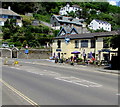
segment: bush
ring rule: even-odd
[[[77,58],[77,62],[82,62],[84,60],[81,58]]]

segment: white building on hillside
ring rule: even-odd
[[[0,26],[4,26],[4,24],[7,20],[8,19],[16,19],[16,25],[20,26],[21,28],[22,26],[22,20],[21,16],[13,11],[12,11],[10,7],[7,8],[9,9],[6,9],[0,8]]]
[[[91,29],[96,30],[102,29],[106,31],[111,31],[111,24],[105,21],[95,19],[93,20],[92,20],[90,24],[87,26]]]
[[[76,5],[72,5],[72,8],[68,3],[66,6],[60,9],[59,14],[62,15],[66,15],[72,11],[75,12],[79,10],[81,11],[83,10],[79,7],[81,6]]]

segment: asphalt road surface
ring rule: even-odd
[[[41,106],[42,105],[118,105],[118,95],[119,97],[118,88],[118,75],[116,74],[106,73],[95,71],[94,69],[86,67],[78,67],[67,65],[57,64],[43,60],[19,60],[19,66],[7,65],[3,65],[2,70],[2,77],[1,81],[3,85],[2,90],[2,101],[3,105],[37,105],[37,104]]]

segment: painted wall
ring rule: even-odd
[[[70,53],[74,51],[79,51],[80,53],[78,56],[78,57],[83,58],[83,53],[85,50],[86,58],[88,58],[88,53],[92,52],[93,53],[95,54],[95,58],[98,60],[104,60],[103,54],[108,54],[108,52],[104,52],[98,53],[100,52],[98,51],[103,49],[103,38],[97,38],[96,40],[96,44],[95,48],[91,48],[91,40],[89,39],[82,39],[80,40],[79,38],[79,47],[77,48],[75,48],[75,40],[69,40],[71,41],[67,44],[66,44],[64,39],[61,39],[61,48],[57,48],[57,41],[59,40],[54,40],[54,42],[52,46],[52,56],[55,56],[53,55],[57,56],[59,52],[61,55],[61,59],[63,55],[64,58],[70,58],[70,57],[75,55]],[[81,46],[81,40],[88,40],[88,47],[86,48],[84,47],[83,49]],[[111,52],[110,57],[111,60],[111,56],[115,54],[116,53],[112,53]],[[118,49],[114,50],[110,48],[109,48],[110,50],[117,51],[117,50]],[[60,51],[56,51],[57,49],[61,49]]]
[[[100,29],[104,28],[103,29],[107,31],[111,31],[111,24],[100,23],[94,20],[92,21],[91,21],[90,25],[88,25],[89,28],[95,30]]]

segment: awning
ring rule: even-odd
[[[78,51],[75,51],[71,52],[71,54],[80,54],[80,52]]]

